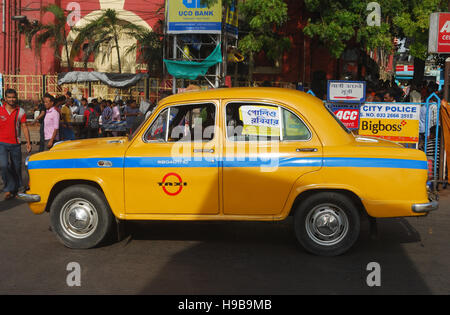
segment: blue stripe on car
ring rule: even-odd
[[[291,158],[280,158],[276,157],[272,158],[241,158],[237,157],[231,160],[226,158],[221,159],[211,158],[179,158],[157,157],[130,157],[124,158],[117,157],[113,158],[91,158],[69,159],[47,160],[29,161],[28,166],[28,170],[37,169],[64,169],[87,168],[100,168],[98,161],[110,161],[112,165],[105,168],[152,168],[175,167],[216,167],[220,166],[227,167],[330,167],[358,167],[381,168],[420,169],[424,170],[428,169],[427,161],[400,159],[376,158],[327,157]]]

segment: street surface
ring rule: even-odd
[[[338,257],[316,257],[305,252],[296,242],[291,219],[281,222],[133,222],[127,224],[128,237],[119,242],[111,242],[99,248],[87,250],[72,250],[64,247],[49,229],[49,214],[35,215],[29,210],[28,205],[18,200],[0,201],[0,294],[214,294],[229,295],[366,294],[450,294],[450,189],[441,190],[440,209],[424,218],[378,219],[378,238],[370,238],[368,223],[363,223],[360,239],[348,253]],[[372,262],[378,263],[381,269],[379,286],[369,287],[366,281],[372,269],[367,270],[367,265]],[[66,281],[72,269],[67,267],[70,262],[78,263],[81,271],[79,286],[69,286]]]

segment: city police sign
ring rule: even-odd
[[[366,92],[366,82],[362,81],[338,81],[328,80],[328,86],[327,101],[337,103],[361,103],[365,102]]]

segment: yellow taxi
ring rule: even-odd
[[[377,218],[415,216],[422,216],[438,208],[438,202],[430,199],[427,189],[427,159],[423,152],[380,139],[354,136],[324,105],[321,100],[303,92],[277,88],[228,88],[205,91],[183,93],[164,98],[146,121],[129,137],[104,138],[69,141],[57,144],[49,151],[32,155],[26,162],[30,178],[30,190],[19,197],[29,202],[32,211],[37,214],[49,212],[52,229],[63,244],[71,248],[90,248],[99,245],[118,223],[124,220],[225,220],[278,221],[293,216],[296,238],[307,251],[319,255],[339,255],[350,249],[359,236],[361,217]]]

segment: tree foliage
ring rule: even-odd
[[[118,60],[118,69],[119,73],[122,73],[122,66],[119,42],[120,37],[125,35],[130,37],[137,38],[146,32],[146,29],[129,21],[124,21],[119,19],[116,11],[112,9],[106,9],[101,15],[94,19],[84,26],[79,28],[74,29],[79,32],[73,46],[74,49],[77,53],[87,41],[88,44],[86,52],[84,56],[85,60],[92,54],[98,54],[103,48],[107,48],[110,52],[113,48],[116,52]]]
[[[263,51],[268,58],[276,62],[288,48],[289,49],[291,45],[289,38],[279,34],[278,30],[288,19],[288,7],[284,0],[246,0],[244,1],[238,1],[237,8],[240,17],[239,34],[240,38],[238,46],[242,53],[249,57],[250,69],[249,79],[252,80],[253,59],[255,54]],[[202,3],[210,6],[220,0],[202,0]],[[222,4],[227,6],[233,3],[233,0],[223,0]]]
[[[367,11],[367,5],[373,0],[345,0],[341,1],[329,0],[304,0],[308,10],[314,13],[314,17],[308,19],[307,25],[304,29],[304,33],[310,37],[317,38],[326,45],[334,57],[339,58],[342,54],[350,41],[354,40],[364,49],[372,49],[379,48],[389,51],[393,51],[393,37],[398,33],[393,23],[393,17],[403,9],[403,0],[381,0],[377,1],[381,8],[381,20],[380,26],[369,26],[367,23],[367,17],[372,11]]]
[[[432,12],[446,11],[447,0],[380,0],[376,1],[381,7],[381,26],[367,26],[367,17],[371,12],[367,10],[367,5],[374,0],[344,0],[340,1],[330,0],[305,0],[306,8],[315,14],[315,18],[310,18],[304,31],[308,36],[317,38],[327,46],[334,57],[339,58],[350,41],[354,40],[359,43],[362,49],[370,49],[381,48],[388,52],[393,52],[393,37],[408,37],[414,40],[410,49],[411,56],[425,60],[427,56],[429,17]]]
[[[132,45],[127,49],[126,54],[136,54],[137,51],[138,58],[136,62],[145,63],[149,72],[156,73],[162,76],[163,63],[162,65],[163,55],[163,36],[164,38],[163,29],[163,21],[160,19],[151,32],[149,29],[142,32],[135,33],[135,38],[137,39],[137,43]]]
[[[394,17],[394,23],[399,29],[403,36],[413,39],[409,47],[410,53],[413,57],[424,60],[428,57],[427,46],[428,48],[429,22],[430,14],[434,12],[439,12],[446,11],[447,7],[447,0],[409,0],[403,2],[403,10],[398,15]]]
[[[40,56],[42,46],[49,41],[51,42],[51,46],[54,50],[54,54],[58,59],[62,60],[62,49],[67,57],[69,72],[72,68],[69,57],[66,26],[67,18],[67,12],[55,4],[51,4],[43,8],[43,11],[53,14],[54,18],[54,22],[43,24],[39,23],[31,27],[26,35],[28,41],[31,42],[32,37],[35,37],[36,54]]]

